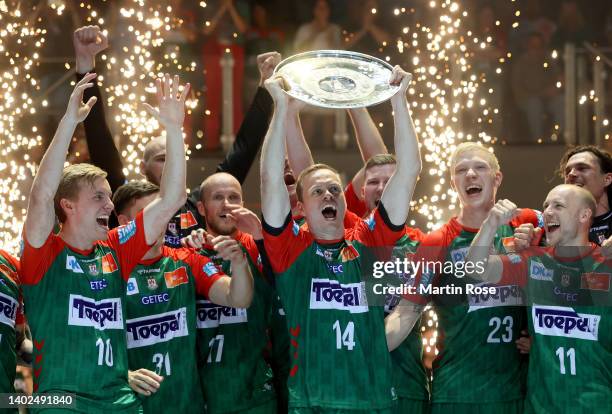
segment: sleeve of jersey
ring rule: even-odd
[[[513,228],[518,226],[522,224],[528,224],[530,223],[534,225],[534,227],[539,227],[544,228],[544,222],[542,213],[540,211],[526,208],[523,208],[518,216],[512,220],[510,224]]]
[[[189,265],[195,278],[196,287],[197,293],[208,298],[209,296],[209,292],[214,283],[222,277],[226,275],[207,257],[200,255],[195,252],[193,252],[186,258]]]
[[[110,231],[108,235],[108,244],[117,252],[122,276],[127,281],[131,272],[151,246],[147,244],[145,234],[143,215],[141,210],[134,220],[125,225],[116,228]]]
[[[502,276],[498,284],[499,286],[512,285],[525,286],[527,282],[527,264],[529,260],[529,255],[525,252],[519,253],[521,254],[513,253],[500,256],[502,263]]]
[[[435,266],[431,264],[434,263],[444,261],[447,245],[446,234],[440,230],[422,237],[421,242],[412,260],[415,267],[415,273],[414,277],[410,283],[411,287],[410,292],[402,296],[403,298],[413,303],[420,305],[426,305],[431,299],[431,293],[426,293],[431,291],[428,286],[434,286],[438,284],[440,275],[435,272],[430,266]]]
[[[243,234],[239,241],[244,247],[247,252],[252,263],[256,266],[260,273],[263,273],[263,264],[262,259],[260,255],[259,249],[254,239],[251,235],[247,234]]]
[[[355,227],[358,223],[362,221],[362,216],[359,216],[353,212],[349,210],[347,210],[345,214],[344,223],[344,228],[347,229],[351,229]]]
[[[359,217],[363,217],[367,212],[367,208],[364,200],[360,200],[355,190],[351,181],[345,189],[345,195],[347,207],[347,210],[352,212]]]
[[[391,223],[384,206],[381,202],[378,207],[365,219],[359,221],[353,228],[353,239],[360,242],[369,247],[380,247],[393,246],[403,236],[405,229],[404,224],[397,226]]]
[[[42,279],[46,272],[51,266],[56,257],[63,248],[63,244],[60,238],[51,233],[43,245],[39,248],[35,248],[29,244],[25,230],[23,236],[24,248],[20,260],[20,280],[21,284],[32,285],[39,283]]]
[[[291,214],[288,214],[284,224],[279,228],[272,227],[263,220],[263,228],[264,244],[273,272],[278,275],[286,271],[313,241],[311,234],[298,226],[291,218]]]

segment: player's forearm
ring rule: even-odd
[[[398,347],[407,337],[409,335],[420,316],[424,307],[419,305],[412,304],[404,299],[402,300],[394,310],[394,311],[385,318],[385,331],[387,343],[389,351],[392,351]]]
[[[421,170],[421,157],[415,129],[407,107],[406,97],[397,95],[391,100],[394,113],[394,124],[395,128],[394,141],[397,162],[395,171],[388,183],[382,197],[382,201],[388,213],[391,224],[400,225],[406,221],[410,208],[410,204],[418,176]]]
[[[179,126],[174,126],[166,129],[167,134],[166,153],[166,160],[160,182],[160,197],[162,201],[158,207],[162,209],[166,214],[159,219],[166,223],[179,208],[183,206],[187,198],[186,185],[186,175],[185,148],[182,135],[182,128]]]
[[[231,269],[232,276],[229,288],[228,301],[231,307],[244,308],[249,307],[253,299],[254,281],[247,261],[243,260],[241,263],[236,263],[232,262]]]
[[[470,246],[465,261],[465,272],[466,276],[478,280],[496,283],[500,280],[501,276],[500,268],[502,263],[499,257],[490,254],[491,248],[497,231],[497,227],[492,225],[486,219]]]
[[[289,164],[296,178],[304,170],[314,164],[314,161],[311,152],[305,139],[301,125],[298,111],[288,111],[286,145]]]
[[[95,66],[95,56],[88,54],[77,54],[75,57],[76,74],[85,74],[89,72],[92,72]]]
[[[271,122],[262,147],[261,164],[260,172],[261,178],[262,204],[262,213],[267,223],[274,227],[280,227],[290,209],[289,196],[284,181],[285,136],[286,130],[286,120],[287,108],[284,106],[277,106],[274,111]]]
[[[41,203],[47,204],[52,202],[60,182],[69,145],[77,124],[76,120],[65,115],[61,119],[55,134],[50,145],[44,155],[39,166],[36,176],[33,182],[30,197],[30,205]]]
[[[384,143],[379,131],[366,108],[355,108],[348,111],[355,131],[357,142],[363,161],[365,162],[374,155],[388,153],[387,149]]]

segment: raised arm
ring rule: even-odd
[[[415,304],[405,299],[402,299],[392,312],[385,318],[385,332],[389,351],[392,351],[398,347],[406,338],[408,336],[418,320],[425,306]]]
[[[373,156],[379,154],[386,154],[388,151],[381,136],[379,131],[366,108],[356,108],[347,110],[354,128],[358,146],[364,163]],[[352,180],[352,184],[359,198],[362,199],[361,191],[358,190],[363,187],[364,173],[363,166],[355,175]]]
[[[471,262],[473,266],[466,266],[466,276],[475,279],[487,282],[496,283],[501,280],[503,271],[503,264],[499,255],[491,254],[491,248],[493,244],[497,230],[501,225],[505,224],[518,215],[520,211],[515,204],[508,200],[504,199],[497,202],[491,210],[481,226],[479,231],[472,242],[465,260],[466,264]]]
[[[404,71],[398,66],[394,67],[390,80],[391,85],[400,85],[399,91],[390,99],[394,113],[394,143],[397,161],[396,168],[385,189],[381,198],[389,217],[391,223],[395,225],[401,225],[405,223],[410,209],[410,204],[414,190],[421,168],[421,158],[416,134],[408,108],[406,92],[412,78],[411,74]]]
[[[304,136],[300,121],[299,113],[304,104],[300,101],[296,99],[290,98],[289,101],[287,116],[287,123],[286,146],[289,165],[296,179],[302,171],[314,164],[313,158],[311,152]]]
[[[263,83],[272,75],[274,69],[281,59],[281,55],[277,52],[267,52],[257,56],[257,63],[260,73],[260,83],[252,103],[241,124],[232,147],[224,159],[217,167],[217,172],[226,172],[232,175],[242,184],[245,180],[260,148],[269,125],[270,117],[272,113],[272,100],[267,90],[263,87]]]
[[[262,149],[260,175],[261,175],[262,211],[265,222],[272,227],[280,228],[283,224],[290,211],[290,204],[289,195],[284,180],[284,172],[286,121],[288,102],[288,96],[282,88],[284,81],[281,76],[266,80],[265,85],[275,103],[275,107],[270,125],[264,141]]]
[[[166,74],[163,80],[159,77],[156,81],[157,97],[159,107],[156,109],[145,103],[146,110],[159,121],[166,130],[166,158],[160,184],[160,191],[156,199],[145,208],[143,214],[146,242],[152,244],[165,232],[168,222],[186,201],[186,179],[185,148],[182,131],[185,109],[185,101],[190,88],[190,83],[186,84],[179,96],[179,76],[173,78]]]
[[[86,90],[84,94],[84,101],[96,96],[97,102],[84,122],[85,134],[91,161],[95,165],[107,172],[107,179],[113,192],[120,186],[124,184],[126,180],[123,170],[122,160],[119,152],[115,145],[113,138],[105,117],[104,103],[98,83],[94,81],[93,87]],[[95,68],[95,57],[108,47],[108,39],[98,26],[85,26],[76,30],[73,35],[73,41],[75,52],[77,81],[81,80],[85,73],[93,72]]]
[[[55,223],[54,202],[54,197],[60,182],[69,145],[77,124],[85,119],[96,101],[95,97],[90,98],[86,104],[82,102],[84,90],[93,86],[91,81],[95,78],[96,74],[87,74],[81,81],[77,83],[70,97],[67,109],[58,126],[50,145],[42,159],[30,192],[29,201],[25,223],[25,228],[27,240],[32,247],[37,248],[42,246],[51,232]]]

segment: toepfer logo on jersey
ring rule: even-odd
[[[123,322],[121,302],[121,298],[112,298],[96,301],[93,299],[79,295],[71,294],[69,300],[69,306],[68,325],[88,327],[93,327],[98,330],[113,329],[123,329]]]
[[[487,308],[505,306],[520,306],[524,304],[523,291],[519,286],[513,285],[495,285],[484,282],[480,283],[474,285],[478,287],[495,287],[495,292],[472,294],[467,294],[469,307],[468,313],[482,309]]]
[[[594,341],[598,341],[598,329],[601,316],[599,315],[577,313],[572,307],[545,306],[535,305],[532,308],[532,319],[535,332],[542,335],[574,338]]]
[[[128,349],[154,345],[154,344],[169,341],[175,338],[187,336],[188,332],[186,308],[182,307],[177,310],[126,320],[126,327],[127,345]]]
[[[218,305],[206,300],[197,300],[196,305],[197,329],[217,328],[220,325],[229,324],[246,323],[248,320],[247,310],[243,308],[235,308]]]
[[[311,282],[310,309],[331,309],[348,311],[351,313],[361,313],[368,312],[368,304],[366,294],[365,286],[364,282],[343,284],[335,280],[313,278]]]
[[[0,293],[0,323],[5,324],[14,329],[15,324],[16,314],[18,306],[18,302],[13,298],[7,295]]]

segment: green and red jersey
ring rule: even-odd
[[[261,263],[257,247],[251,235],[239,231],[235,237],[246,254],[249,266],[254,279],[254,292],[252,302],[248,309],[227,307],[214,304],[205,298],[199,297],[197,303],[198,348],[201,382],[208,413],[212,414],[233,412],[252,409],[274,401],[275,393],[271,365],[265,360],[270,340],[269,330],[277,325],[272,324],[273,312],[279,309],[274,307],[275,292],[265,280],[261,272]],[[211,246],[205,246],[200,252],[231,277],[231,263],[220,258]],[[274,334],[287,336],[287,327],[282,327]]]
[[[285,310],[291,343],[291,367],[288,383],[290,408],[306,408],[374,410],[391,408],[396,398],[391,375],[391,360],[386,341],[384,326],[384,306],[369,306],[364,276],[372,275],[372,268],[367,266],[368,248],[394,246],[404,233],[404,226],[394,226],[389,220],[382,203],[366,220],[361,220],[351,229],[346,229],[342,239],[335,241],[319,241],[306,229],[293,222],[289,213],[282,227],[275,229],[264,223],[264,240],[267,253],[276,276],[276,285]]]
[[[352,180],[351,180],[345,189],[344,194],[345,195],[347,211],[350,211],[359,217],[365,217],[368,211],[365,201],[359,198],[356,190],[353,185]]]
[[[528,301],[529,330],[532,341],[529,358],[526,407],[526,412],[583,413],[597,413],[610,412],[612,397],[612,305],[611,283],[612,275],[612,261],[604,259],[599,248],[591,242],[591,248],[581,256],[569,257],[556,257],[553,248],[531,248],[520,253],[503,256],[503,275],[500,285],[515,283],[525,288]]]
[[[19,264],[17,260],[8,253],[0,249],[0,393],[14,393],[14,383],[16,372],[16,326],[20,325],[24,323],[20,286],[19,269]]]
[[[145,413],[162,413],[170,409],[182,413],[203,413],[204,405],[197,368],[196,337],[196,292],[207,298],[211,286],[224,275],[208,258],[201,256],[193,249],[173,249],[163,245],[161,256],[152,259],[142,260],[133,270],[127,282],[126,301],[126,327],[129,370],[144,368],[164,377],[159,389],[151,396],[143,397],[143,408]]]
[[[416,321],[414,328],[406,339],[391,353],[393,376],[393,382],[398,398],[429,401],[429,380],[422,360],[423,352],[423,347],[420,321]],[[391,260],[398,258],[402,261],[405,257],[411,261],[420,242],[425,236],[420,230],[406,227],[406,232],[396,244],[393,249]],[[385,316],[392,312],[402,298],[398,295],[388,294],[385,299]],[[410,282],[414,275],[413,270],[407,273],[395,274],[396,280],[389,285],[397,286]]]
[[[448,223],[424,238],[415,255],[414,262],[443,264],[442,270],[421,267],[412,283],[417,290],[416,294],[407,294],[404,298],[423,306],[432,300],[438,319],[439,332],[437,346],[439,353],[433,364],[432,403],[465,403],[472,404],[505,402],[523,398],[525,362],[516,347],[515,342],[526,323],[526,317],[520,288],[512,285],[498,287],[501,293],[494,295],[468,293],[466,289],[468,284],[478,285],[478,282],[456,275],[464,261],[472,241],[479,229],[462,226],[454,217]],[[520,215],[506,225],[500,227],[495,236],[494,247],[500,252],[505,252],[505,246],[509,246],[513,241],[514,228],[526,222],[538,226],[542,225],[541,213],[524,208]],[[457,288],[461,294],[442,293],[433,295],[435,288]]]
[[[134,220],[126,225],[109,231],[107,241],[97,241],[90,250],[84,251],[68,246],[60,236],[50,233],[42,247],[37,248],[31,247],[24,233],[24,249],[21,259],[21,279],[28,322],[32,332],[34,348],[33,365],[34,390],[38,393],[59,392],[75,393],[76,409],[88,412],[133,411],[140,409],[140,403],[128,385],[127,376],[128,364],[125,325],[125,302],[126,282],[133,269],[149,248],[146,242],[142,212]]]

